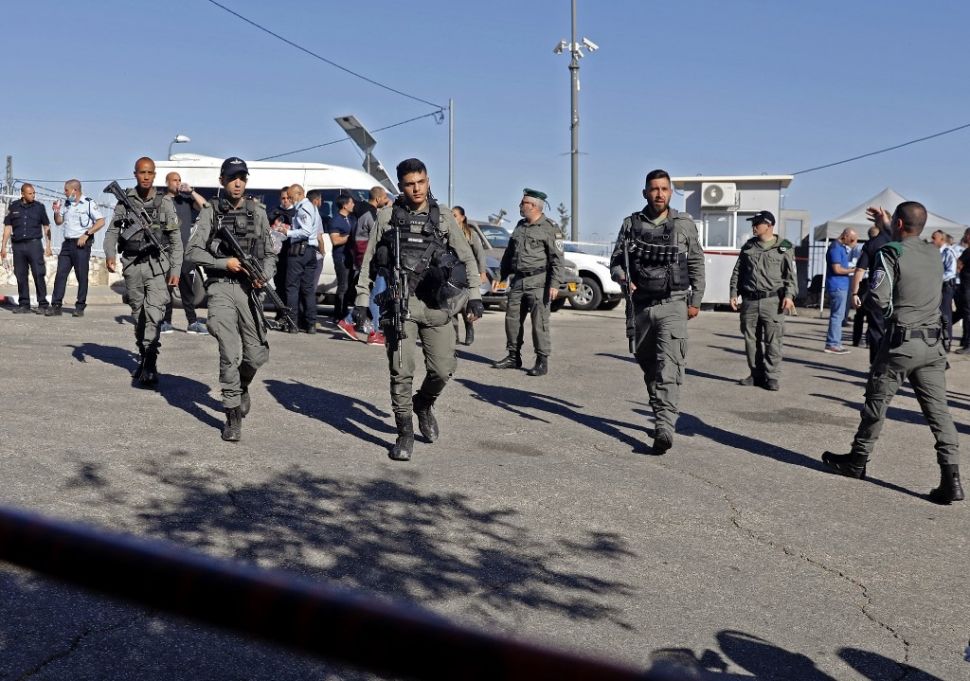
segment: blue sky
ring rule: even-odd
[[[970,13],[966,3],[818,2],[579,0],[579,31],[602,48],[581,62],[581,225],[584,237],[610,239],[624,215],[639,207],[644,173],[662,166],[675,175],[787,173],[849,157],[970,122],[967,29]],[[371,129],[430,112],[430,107],[369,85],[289,47],[203,0],[176,0],[167,4],[108,0],[84,4],[40,0],[5,7],[4,45],[10,66],[0,114],[0,155],[14,155],[15,177],[48,180],[129,177],[134,159],[143,154],[163,158],[173,135],[184,132],[194,141],[175,150],[258,158],[343,137],[332,118],[352,113]],[[570,33],[569,0],[399,3],[374,0],[368,3],[220,0],[232,9],[343,65],[429,101],[445,104],[454,97],[456,116],[456,201],[478,218],[504,207],[514,216],[523,186],[546,190],[552,205],[569,204],[569,58],[552,54],[553,45]],[[964,191],[970,129],[887,154],[797,177],[786,192],[785,207],[810,210],[813,225],[836,216],[887,186],[951,219],[970,224],[970,196]],[[377,155],[390,172],[400,159],[416,155],[427,162],[436,196],[447,198],[448,129],[430,118],[378,134]],[[361,159],[350,141],[279,160],[321,161],[358,167]]]

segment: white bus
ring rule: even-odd
[[[334,213],[334,201],[341,192],[353,196],[355,202],[367,201],[371,187],[382,185],[380,181],[360,170],[321,163],[293,163],[246,160],[250,175],[245,192],[266,205],[267,213],[271,213],[279,204],[279,195],[284,186],[299,184],[308,192],[315,189],[321,191],[323,202],[320,209],[325,226]],[[208,200],[212,199],[221,188],[218,181],[219,171],[224,159],[188,153],[173,154],[168,161],[156,162],[156,179],[161,187],[168,172],[178,172],[181,178]],[[328,246],[317,294],[319,303],[333,303],[336,288],[336,277],[332,257],[332,244]]]

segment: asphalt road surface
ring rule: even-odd
[[[179,331],[162,337],[159,391],[130,388],[134,334],[126,306],[92,305],[83,319],[16,316],[0,308],[0,464],[3,472],[2,503],[176,544],[214,556],[282,569],[394,601],[411,602],[458,622],[611,658],[645,668],[658,658],[680,658],[728,679],[967,679],[970,665],[961,658],[970,632],[970,599],[967,595],[970,504],[937,507],[923,497],[939,481],[932,438],[909,386],[894,400],[866,482],[835,477],[819,465],[822,450],[847,451],[862,403],[867,357],[864,347],[843,358],[821,353],[826,323],[809,310],[787,322],[786,358],[780,393],[735,385],[747,372],[735,314],[706,311],[690,324],[689,363],[674,448],[662,458],[648,455],[652,421],[640,372],[626,352],[622,308],[608,313],[561,312],[554,315],[551,374],[543,379],[489,368],[504,352],[503,314],[490,311],[478,325],[475,345],[460,349],[459,370],[436,408],[443,435],[434,445],[418,441],[411,463],[390,462],[385,453],[394,436],[384,352],[327,331],[312,336],[271,335],[271,360],[258,374],[241,444],[222,443],[215,341]],[[0,679],[359,679],[367,676],[161,614],[98,597],[4,566],[0,570]],[[970,361],[954,355],[949,375],[950,403],[960,434],[970,433]]]

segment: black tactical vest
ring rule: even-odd
[[[656,227],[639,212],[630,216],[634,226],[631,258],[632,280],[636,287],[636,295],[652,299],[668,297],[673,291],[682,291],[689,289],[689,279],[687,265],[687,252],[679,250],[675,235],[675,219],[669,218],[662,226]]]
[[[440,228],[440,210],[438,204],[430,198],[429,213],[425,215],[410,213],[401,202],[394,204],[389,225],[376,249],[375,258],[378,268],[392,268],[395,264],[394,252],[395,242],[400,234],[400,256],[401,266],[408,276],[409,293],[416,296],[429,307],[438,308],[443,304],[442,298],[447,295],[449,282],[462,288],[467,288],[467,278],[464,265],[450,247],[447,233]]]
[[[211,203],[213,210],[213,223],[210,231],[207,249],[214,255],[221,258],[235,257],[229,250],[228,245],[219,238],[218,229],[220,225],[230,230],[244,251],[260,262],[265,256],[265,244],[263,235],[258,232],[255,217],[257,206],[256,201],[250,197],[246,197],[242,205],[238,208],[231,207],[228,201],[221,199],[213,199]]]
[[[156,190],[155,195],[151,202],[144,204],[144,209],[148,215],[151,222],[151,229],[157,240],[162,243],[162,225],[160,221],[161,207],[165,194]],[[141,230],[130,239],[119,239],[122,255],[130,257],[143,255],[150,244],[143,231]]]

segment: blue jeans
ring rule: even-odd
[[[379,308],[375,301],[376,296],[385,291],[387,287],[386,281],[383,275],[378,275],[373,283],[370,295],[369,308],[375,332],[380,330],[379,323]],[[344,320],[349,323],[353,323],[353,310],[349,310]]]
[[[826,341],[826,347],[842,348],[842,322],[845,317],[848,289],[828,290],[830,309],[830,314]]]

